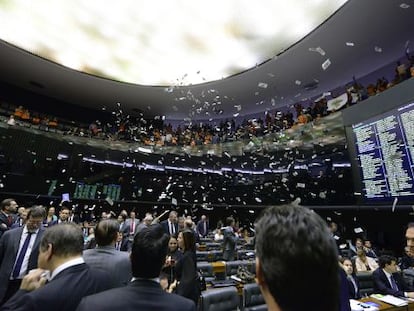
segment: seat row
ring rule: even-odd
[[[211,250],[201,251],[197,250],[196,253],[197,261],[203,261],[212,262],[216,261],[223,260],[223,251],[221,250]],[[239,249],[241,250],[237,250],[237,257],[235,257],[239,260],[244,260],[253,259],[255,258],[255,254],[254,250]]]
[[[252,311],[263,311],[267,310],[267,306],[261,293],[259,286],[255,283],[250,283],[243,286],[241,296],[238,289],[234,286],[217,289],[212,289],[202,292],[199,303],[200,311],[229,311],[233,310]]]
[[[244,269],[250,273],[254,275],[255,273],[255,260],[234,260],[236,261],[218,262],[197,262],[197,269],[201,272],[207,283],[211,283],[211,281],[218,280],[223,280],[228,279],[232,276],[238,274],[240,268]]]

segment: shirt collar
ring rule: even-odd
[[[53,280],[59,273],[68,268],[73,266],[78,265],[85,263],[83,258],[82,257],[78,257],[78,258],[73,259],[66,262],[57,267],[50,276],[49,281]]]
[[[136,277],[132,277],[131,282],[133,282],[139,280],[144,280],[151,281],[159,283],[159,277],[153,278],[146,278]]]
[[[23,234],[28,234],[29,232],[27,228],[27,225],[25,225],[23,229]],[[39,228],[35,231],[30,233],[34,234],[37,234],[38,233],[40,228]]]
[[[387,277],[388,279],[393,275],[383,269],[383,271]]]

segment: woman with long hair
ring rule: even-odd
[[[53,225],[57,224],[58,218],[55,214],[55,207],[51,206],[50,206],[47,211],[47,214],[43,222],[43,226],[48,227],[52,226]]]
[[[168,283],[170,284],[176,279],[175,272],[175,264],[181,259],[183,255],[178,246],[177,237],[176,235],[171,235],[170,238],[168,246],[168,250],[165,263],[162,269],[162,273],[168,277]]]
[[[178,233],[178,245],[183,253],[183,255],[181,259],[177,261],[175,268],[177,285],[176,286],[176,294],[183,296],[192,300],[197,304],[200,293],[199,283],[198,278],[196,265],[197,261],[196,256],[196,246],[195,242],[194,233],[190,230],[186,229]]]

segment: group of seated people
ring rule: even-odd
[[[398,261],[397,258],[391,255],[382,255],[378,257],[378,261],[376,264],[377,268],[368,272],[366,271],[361,273],[372,273],[373,289],[371,290],[375,293],[386,295],[391,295],[399,297],[414,298],[414,289],[405,280],[398,265]],[[359,299],[363,297],[360,291],[360,286],[357,274],[360,273],[355,267],[355,261],[349,258],[340,258],[340,265],[345,271],[348,283],[348,291],[350,299]]]
[[[413,284],[414,270],[414,255],[413,250],[414,242],[414,224],[410,223],[407,228],[406,232],[407,244],[404,255],[400,258],[386,252],[381,253],[373,248],[370,240],[363,241],[363,238],[357,238],[351,252],[352,257],[339,256],[339,264],[345,273],[348,292],[350,299],[362,299],[364,295],[375,294],[389,295],[406,298],[414,298],[414,288]],[[368,284],[372,284],[372,288],[361,288],[360,280],[361,276],[364,280],[369,280]]]
[[[135,121],[131,118],[122,116],[113,124],[108,123],[103,124],[98,120],[91,122],[88,126],[60,120],[67,125],[62,133],[102,139],[117,140],[155,146],[193,146],[222,143],[265,135],[269,133],[274,133],[291,128],[297,124],[304,124],[327,115],[334,110],[328,112],[327,99],[323,98],[305,108],[300,102],[293,105],[296,112],[296,120],[290,110],[283,111],[266,112],[264,120],[260,118],[245,120],[237,125],[234,120],[223,120],[217,125],[206,123],[198,125],[193,123],[184,127],[179,126],[175,129],[169,124],[159,128],[139,118]],[[407,56],[408,64],[398,61],[395,70],[395,75],[390,83],[386,77],[379,78],[375,84],[369,84],[366,88],[356,81],[351,85],[346,87],[348,95],[348,103],[343,107],[347,107],[385,90],[409,78],[414,76],[414,56]],[[15,125],[17,120],[40,126],[44,129],[57,128],[58,118],[45,115],[35,112],[31,112],[22,106],[18,106],[7,122],[11,125]]]

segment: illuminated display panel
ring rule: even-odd
[[[396,198],[405,201],[412,201],[414,198],[414,168],[413,164],[414,154],[414,102],[413,102],[351,126],[355,142],[356,156],[362,189],[362,196],[365,203],[386,202],[390,202]]]

